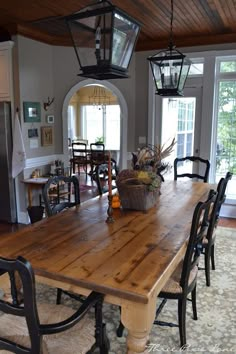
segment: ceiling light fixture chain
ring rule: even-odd
[[[173,41],[173,0],[171,0],[171,14],[170,29],[170,39],[169,46],[170,50],[172,50],[174,46]]]

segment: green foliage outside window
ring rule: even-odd
[[[217,173],[224,173],[229,170],[235,174],[236,172],[236,81],[221,81],[219,87],[219,96],[218,119],[217,146]]]

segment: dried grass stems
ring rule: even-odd
[[[152,167],[153,171],[157,171],[160,167],[165,167],[169,166],[162,161],[169,156],[173,152],[175,144],[176,144],[175,138],[173,138],[173,139],[169,145],[167,147],[167,143],[163,144],[164,145],[157,144],[159,145],[149,145],[140,149],[137,154],[137,155],[133,153],[133,167],[136,169],[144,169],[148,166]]]

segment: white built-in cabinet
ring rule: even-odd
[[[8,41],[4,42],[0,42],[0,101],[12,101],[13,90],[12,81],[12,52],[13,44],[15,44],[11,41]]]

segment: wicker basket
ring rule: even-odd
[[[160,188],[156,188],[156,189],[152,191],[148,191],[148,187],[146,185],[140,184],[141,185],[133,184],[128,184],[123,181],[121,183],[117,182],[117,186],[120,198],[121,204],[123,209],[129,209],[146,211],[147,210],[155,205],[160,194]]]

